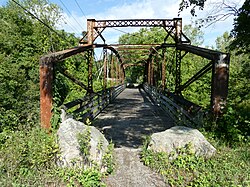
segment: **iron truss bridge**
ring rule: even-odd
[[[226,104],[226,100],[228,93],[229,65],[230,58],[229,54],[192,45],[190,40],[182,31],[182,18],[176,18],[172,19],[137,19],[115,20],[103,20],[87,19],[87,30],[86,34],[79,42],[79,46],[61,51],[45,55],[40,60],[40,97],[41,123],[42,127],[47,128],[51,127],[50,121],[52,116],[53,95],[52,91],[54,75],[54,65],[62,63],[67,58],[79,54],[84,54],[88,65],[88,79],[86,84],[76,78],[66,70],[63,66],[59,68],[60,73],[87,91],[86,97],[65,105],[66,109],[72,105],[81,107],[74,111],[74,113],[83,112],[84,119],[87,117],[93,118],[99,114],[115,97],[125,89],[124,85],[124,81],[126,77],[125,69],[132,66],[141,66],[144,70],[144,87],[148,94],[155,98],[154,94],[159,93],[164,103],[169,103],[174,102],[169,109],[178,108],[178,111],[184,111],[183,113],[191,119],[191,113],[198,110],[198,106],[182,97],[182,91],[204,75],[211,72],[211,90],[210,94],[211,106],[211,111],[216,118],[221,115]],[[106,44],[106,40],[102,34],[108,27],[161,27],[166,31],[166,35],[162,43],[156,44]],[[208,59],[208,63],[185,82],[183,83],[181,79],[181,64],[182,60],[188,53]],[[103,58],[100,62],[102,69],[102,79],[103,91],[97,93],[93,89],[93,74],[94,48],[103,48]],[[171,93],[166,86],[167,76],[166,78],[167,54],[170,48],[173,52],[172,57],[172,63],[175,67],[170,70],[174,72],[174,89]],[[131,54],[140,53],[145,58],[139,59],[134,59]],[[96,38],[100,38],[104,43],[95,44]],[[112,88],[108,87],[107,81],[111,81]],[[177,107],[176,104],[182,106],[183,110]],[[156,61],[155,55],[159,55]],[[111,58],[108,52],[111,51]],[[173,101],[168,101],[169,97]]]

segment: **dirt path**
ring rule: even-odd
[[[143,143],[144,137],[153,133],[163,131],[173,126],[173,122],[169,116],[158,106],[153,104],[145,92],[141,89],[125,89],[117,98],[117,99],[104,110],[93,123],[93,125],[100,129],[109,141],[111,140],[115,145],[116,169],[113,175],[109,176],[105,181],[108,187],[158,187],[165,186],[163,179],[141,163],[139,158],[140,148]]]
[[[166,186],[164,182],[163,178],[144,165],[143,164],[140,160],[139,153],[140,153],[140,149],[128,148],[116,148],[115,151],[117,167],[115,173],[104,180],[104,181],[108,187],[164,187]]]

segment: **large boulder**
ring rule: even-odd
[[[156,152],[165,152],[169,154],[172,153],[176,153],[176,150],[179,148],[185,147],[186,145],[191,143],[191,151],[197,155],[197,156],[201,156],[210,157],[216,152],[216,150],[205,138],[197,129],[194,129],[182,126],[175,126],[165,131],[157,133],[154,133],[151,137],[151,141],[150,141],[148,149],[150,149]]]
[[[89,151],[90,155],[88,155],[90,160],[93,161],[99,165],[101,165],[102,158],[106,152],[109,143],[108,142],[102,133],[94,127],[92,126],[85,125],[84,123],[77,121],[71,118],[69,118],[60,124],[60,127],[57,133],[58,134],[59,146],[61,151],[60,160],[59,164],[62,166],[82,166],[87,164],[86,162],[86,158],[84,158],[82,153],[80,151],[80,147],[78,139],[80,133],[83,134],[87,134],[86,131],[90,131],[91,140],[90,137],[86,137],[86,139],[90,139],[90,147]]]

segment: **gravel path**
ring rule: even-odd
[[[127,88],[117,97],[115,101],[104,110],[93,123],[93,125],[100,129],[109,141],[111,140],[115,145],[116,169],[114,174],[105,179],[105,181],[108,187],[158,187],[165,186],[163,179],[147,167],[143,165],[139,158],[140,148],[143,143],[144,137],[153,133],[163,131],[173,126],[173,122],[169,116],[158,106],[153,104],[145,92],[141,89],[129,89]]]
[[[145,166],[141,161],[140,163],[140,159],[139,155],[140,151],[139,149],[129,148],[116,148],[115,151],[117,167],[115,172],[114,175],[110,175],[108,178],[104,179],[104,181],[108,187],[164,187],[166,186],[164,182],[163,178],[149,168]]]

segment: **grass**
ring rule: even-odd
[[[172,156],[165,153],[156,153],[150,150],[147,150],[147,143],[145,143],[142,153],[142,159],[144,164],[152,168],[163,176],[167,185],[174,186],[231,186],[243,187],[250,186],[250,144],[242,144],[238,147],[232,148],[222,144],[217,144],[217,154],[211,158],[207,159],[202,157],[198,157],[191,153],[188,147],[182,149],[182,150],[175,160],[170,160],[169,157]]]
[[[39,128],[34,128],[29,131],[3,131],[0,135],[0,187],[19,186],[27,187],[30,186],[70,186],[99,187],[105,186],[101,179],[106,174],[113,171],[112,152],[113,144],[110,145],[104,159],[104,165],[107,169],[106,173],[100,173],[100,167],[95,167],[86,169],[80,168],[59,168],[56,163],[60,154],[55,133],[48,134],[43,130]]]
[[[0,186],[4,187],[11,186],[79,186],[92,187],[105,186],[101,180],[104,175],[112,172],[114,168],[113,157],[113,144],[111,144],[103,160],[103,166],[107,169],[107,173],[101,173],[99,167],[86,169],[78,168],[59,168],[56,163],[60,153],[56,138],[56,134],[52,133],[48,134],[40,128],[34,128],[27,131],[3,131],[0,135]],[[209,141],[217,148],[217,154],[211,158],[207,159],[201,157],[197,157],[191,153],[188,146],[177,151],[180,153],[175,160],[170,160],[169,157],[172,156],[165,153],[157,153],[147,150],[147,143],[145,143],[142,153],[142,159],[145,164],[164,176],[166,183],[171,186],[230,186],[245,187],[250,186],[250,144],[246,143],[238,144],[233,147],[229,146],[217,139],[217,140],[208,136]]]

